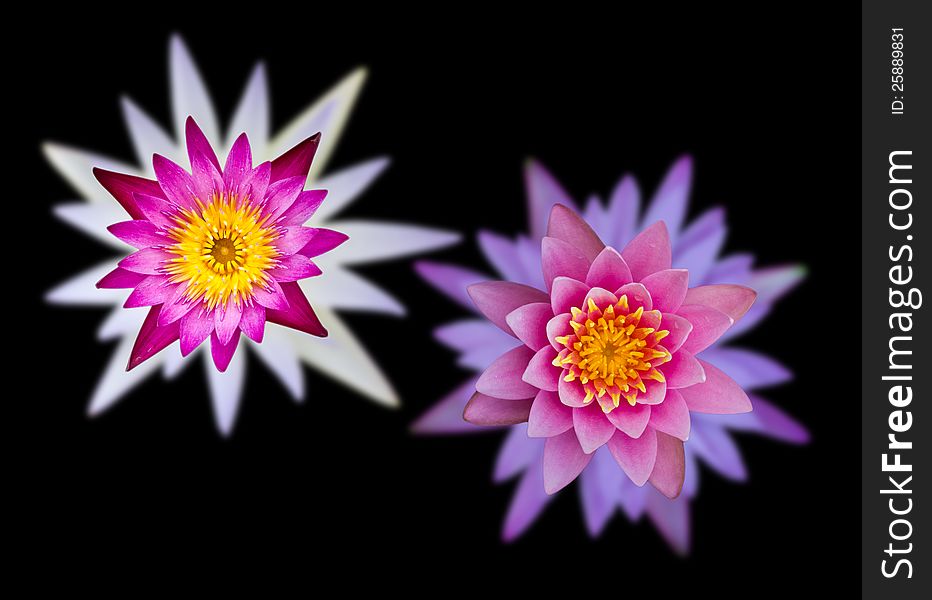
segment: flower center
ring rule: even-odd
[[[654,368],[671,359],[671,353],[657,343],[670,333],[659,328],[662,317],[659,311],[644,311],[642,307],[630,312],[627,296],[623,294],[618,302],[601,308],[590,298],[585,310],[573,306],[570,324],[575,334],[555,338],[556,342],[565,346],[552,363],[565,369],[564,381],[571,382],[577,380],[586,392],[585,403],[597,398],[606,414],[620,405],[620,399],[623,395],[631,406],[635,405],[639,393],[646,393],[645,379],[665,381],[662,373]]]
[[[267,271],[277,266],[279,253],[272,243],[280,234],[276,227],[267,225],[268,216],[261,216],[261,206],[252,203],[248,197],[240,199],[235,196],[215,195],[206,204],[198,198],[196,210],[181,209],[174,217],[176,225],[168,232],[174,243],[165,250],[175,255],[165,267],[172,283],[187,283],[185,297],[190,300],[201,300],[210,309],[231,303],[250,303],[255,286],[269,287],[271,278]]]

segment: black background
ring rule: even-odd
[[[24,68],[26,143],[16,167],[26,172],[30,195],[22,200],[43,242],[30,245],[29,293],[39,312],[28,351],[29,386],[14,399],[36,413],[17,454],[27,474],[28,558],[102,572],[169,576],[183,569],[219,582],[251,572],[298,574],[308,588],[326,583],[402,583],[412,588],[487,587],[504,576],[522,590],[565,585],[575,590],[692,587],[726,598],[758,589],[858,589],[853,569],[858,531],[857,486],[857,266],[858,14],[808,5],[758,13],[686,12],[669,6],[652,14],[526,15],[513,19],[452,9],[430,14],[369,14],[360,5],[343,11],[278,8],[267,23],[251,8],[240,22],[165,10],[116,26],[88,14],[37,31],[36,43],[52,50],[35,54]],[[370,77],[328,171],[383,153],[394,158],[390,169],[344,214],[434,224],[465,232],[467,241],[432,258],[483,266],[471,235],[482,226],[511,234],[527,229],[521,168],[527,156],[540,158],[577,198],[608,191],[626,170],[651,191],[675,157],[690,152],[697,160],[690,216],[713,204],[726,204],[731,228],[726,250],[754,250],[761,265],[798,261],[810,267],[809,277],[742,345],[765,349],[797,372],[796,382],[765,394],[809,426],[814,441],[807,447],[787,446],[752,436],[739,437],[751,474],[749,485],[733,485],[704,469],[700,496],[693,506],[693,554],[687,559],[676,558],[648,523],[631,525],[619,514],[599,541],[588,540],[574,488],[562,493],[521,540],[502,546],[498,533],[513,486],[492,486],[491,470],[500,435],[419,439],[408,434],[409,423],[466,376],[430,337],[432,327],[466,313],[418,280],[407,260],[357,269],[398,296],[410,310],[408,320],[350,313],[346,319],[389,373],[405,404],[398,412],[382,408],[308,370],[307,403],[296,408],[275,378],[251,358],[244,404],[232,439],[216,434],[200,364],[171,383],[154,376],[99,419],[86,419],[86,403],[112,349],[93,338],[105,311],[44,306],[40,296],[55,284],[110,255],[107,248],[51,218],[50,206],[76,196],[38,153],[39,140],[53,139],[132,161],[133,155],[117,103],[126,92],[163,123],[168,123],[167,44],[172,31],[182,32],[204,76],[225,126],[256,58],[267,60],[275,130],[356,65],[369,65]]]

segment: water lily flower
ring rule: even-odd
[[[699,490],[697,458],[730,479],[743,481],[747,472],[729,431],[750,431],[798,444],[809,439],[804,428],[759,394],[749,394],[753,412],[729,415],[683,411],[689,387],[673,389],[666,380],[673,403],[648,404],[656,376],[643,376],[676,365],[672,359],[634,372],[629,380],[643,384],[644,392],[628,383],[628,392],[602,375],[607,355],[616,358],[618,345],[602,343],[619,335],[619,303],[611,304],[614,318],[588,319],[607,308],[617,289],[592,292],[593,309],[586,298],[610,262],[625,276],[619,257],[628,265],[632,280],[643,276],[664,246],[663,227],[651,224],[663,221],[672,251],[660,255],[666,282],[654,281],[652,285],[669,290],[684,269],[693,288],[689,303],[708,306],[703,290],[716,290],[722,284],[747,286],[758,291],[757,301],[715,340],[683,337],[676,327],[656,341],[656,330],[642,337],[652,353],[686,350],[693,357],[675,369],[680,378],[680,366],[700,364],[707,381],[732,389],[724,398],[742,399],[736,389],[753,390],[789,381],[791,373],[771,357],[725,344],[762,321],[778,299],[801,280],[803,270],[795,265],[754,270],[752,255],[738,254],[718,258],[726,235],[723,209],[714,207],[688,225],[685,221],[693,164],[687,156],[675,163],[649,205],[642,212],[638,184],[626,175],[615,188],[607,205],[591,197],[582,212],[586,228],[560,208],[548,240],[547,216],[558,203],[577,211],[577,206],[554,177],[537,162],[529,162],[526,171],[531,233],[512,239],[483,230],[477,237],[482,251],[512,292],[520,289],[519,300],[530,299],[518,312],[500,314],[516,304],[489,305],[484,290],[504,286],[503,282],[470,286],[493,278],[465,267],[431,262],[418,262],[417,269],[426,280],[468,309],[481,310],[494,310],[495,322],[470,317],[438,328],[437,340],[459,353],[458,365],[485,375],[471,377],[416,421],[414,431],[426,434],[470,433],[485,430],[463,421],[464,406],[475,396],[466,416],[488,423],[528,419],[533,423],[510,426],[494,471],[497,483],[520,477],[501,535],[511,541],[527,530],[551,499],[550,493],[581,471],[579,488],[588,532],[597,537],[620,508],[632,521],[647,515],[677,552],[687,552],[690,540],[689,501]],[[630,434],[650,430],[652,420],[675,478],[664,470],[657,482],[670,495],[678,490],[679,466],[677,435],[688,438],[683,456],[683,494],[674,501],[642,482],[648,465],[629,461],[624,470]],[[556,355],[549,364],[535,353],[517,380],[508,369],[490,369],[503,354],[512,360],[516,370],[537,344],[541,355]],[[548,310],[568,310],[546,319],[551,328],[525,330],[536,316],[538,326]],[[545,481],[546,445],[561,459],[562,470],[551,464]],[[516,397],[507,404],[487,400],[478,389]],[[730,320],[740,316],[741,303],[718,306]],[[553,302],[569,290],[575,294],[567,306]],[[551,388],[535,392],[533,400],[517,399],[541,384]],[[591,281],[583,270],[586,260],[596,268]],[[563,280],[554,273],[567,268],[576,276]],[[576,406],[569,415],[560,391]],[[613,420],[625,427],[611,431],[604,423]],[[660,294],[661,309],[670,307],[670,299]],[[701,327],[715,333],[713,321],[699,323]],[[631,405],[640,415],[616,412]],[[695,407],[715,398],[705,397],[692,400]],[[570,435],[582,430],[578,449]],[[621,333],[631,344],[640,334]],[[628,296],[625,326],[633,307]],[[668,322],[682,324],[674,310]],[[549,267],[541,269],[541,247]],[[601,241],[623,252],[603,249]],[[556,379],[547,366],[561,371]],[[521,341],[508,334],[521,332]],[[563,239],[572,234],[575,245]]]
[[[167,378],[175,377],[200,354],[203,358],[216,425],[223,435],[231,434],[240,405],[247,366],[246,349],[275,374],[296,401],[302,401],[305,394],[304,363],[384,406],[397,407],[400,400],[386,376],[338,313],[355,310],[403,317],[405,309],[399,301],[352,270],[357,265],[398,258],[446,246],[459,240],[455,233],[403,223],[342,218],[338,217],[387,167],[390,159],[380,156],[329,174],[325,169],[367,76],[364,68],[352,72],[273,136],[270,130],[270,99],[264,64],[258,64],[252,72],[229,123],[226,136],[222,134],[209,92],[183,40],[174,35],[169,42],[169,74],[174,136],[168,133],[130,98],[121,98],[123,114],[140,166],[49,141],[42,146],[46,158],[80,196],[80,200],[55,206],[54,215],[120,253],[58,286],[46,294],[49,302],[70,306],[106,306],[112,309],[97,333],[101,342],[119,341],[93,392],[88,411],[93,417],[104,412],[152,373],[159,371]],[[125,367],[147,311],[122,309],[128,293],[124,290],[99,290],[94,287],[133,248],[109,233],[106,227],[125,218],[125,213],[93,175],[93,167],[153,179],[152,155],[157,153],[181,165],[187,160],[184,142],[186,117],[191,115],[217,150],[218,159],[225,160],[241,132],[247,133],[254,163],[270,161],[318,131],[321,135],[305,188],[328,190],[327,199],[303,225],[340,231],[350,238],[339,250],[313,259],[326,274],[326,283],[320,278],[307,278],[296,283],[330,333],[323,339],[283,327],[267,327],[261,345],[245,337],[224,373],[217,370],[210,354],[199,348],[183,359],[178,351],[160,352],[128,372]]]

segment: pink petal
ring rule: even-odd
[[[557,204],[552,207],[549,218],[547,236],[565,241],[573,247],[580,251],[589,262],[593,261],[605,247],[603,243],[589,225],[575,212],[562,204]]]
[[[606,416],[596,401],[583,408],[572,409],[574,428],[581,447],[586,454],[590,454],[606,443],[612,437],[616,430],[615,425]]]
[[[215,330],[211,335],[211,352],[212,358],[216,367],[220,372],[224,372],[227,368],[234,354],[239,341],[240,336],[238,331],[227,344],[222,344],[219,340]]]
[[[589,300],[592,300],[597,307],[602,311],[610,305],[615,305],[620,298],[608,290],[596,287],[591,289],[587,294],[584,300],[584,304],[588,307]],[[588,310],[588,308],[584,308],[584,310]]]
[[[136,204],[134,197],[135,193],[158,197],[164,197],[163,191],[156,181],[125,174],[113,172],[98,168],[94,168],[93,173],[95,177],[104,188],[111,194],[133,219],[140,219],[145,218],[143,213]]]
[[[744,413],[751,411],[752,407],[746,393],[734,380],[716,367],[704,361],[697,359],[705,373],[705,382],[683,388],[680,392],[690,410],[703,413],[724,414]]]
[[[662,345],[668,350],[675,353],[683,344],[691,333],[693,326],[691,322],[683,317],[673,313],[663,313],[661,323],[661,329],[669,331],[669,335],[662,340]]]
[[[169,201],[182,208],[195,210],[198,192],[196,184],[192,176],[181,167],[172,161],[156,153],[153,157],[153,168],[162,191]]]
[[[542,265],[544,280],[548,289],[552,289],[552,283],[556,277],[564,276],[581,281],[585,280],[590,264],[588,260],[582,252],[563,240],[550,237],[544,237],[541,242],[542,256]]]
[[[320,275],[322,273],[321,269],[308,258],[300,254],[296,254],[279,259],[279,265],[267,272],[277,281],[284,282],[295,281],[306,278]]]
[[[140,249],[152,246],[159,246],[171,243],[170,239],[160,231],[158,227],[147,220],[133,220],[116,223],[107,227],[108,231],[122,241],[132,246]]]
[[[130,271],[117,267],[102,278],[95,286],[99,289],[113,289],[134,288],[149,276],[143,274]]]
[[[291,255],[296,253],[306,246],[315,236],[318,229],[300,226],[291,226],[281,228],[281,236],[274,240],[274,244],[276,248],[281,255]]]
[[[734,323],[733,319],[726,314],[715,308],[699,304],[686,304],[677,309],[677,314],[688,320],[693,326],[692,332],[683,344],[682,348],[692,353],[697,354],[708,347],[720,338],[723,333]]]
[[[222,169],[213,149],[205,135],[191,116],[188,116],[185,122],[185,130],[186,146],[189,157],[189,161],[193,164],[195,156],[200,155],[208,159],[213,166],[219,171]]]
[[[181,318],[196,306],[201,305],[201,302],[188,301],[185,297],[185,293],[187,288],[187,284],[179,284],[174,287],[174,295],[162,305],[159,315],[159,326],[163,327]]]
[[[137,285],[124,304],[124,308],[132,308],[162,304],[172,299],[176,294],[178,284],[168,284],[170,276],[158,275],[152,275],[147,277]]]
[[[591,287],[598,287],[613,290],[632,282],[632,277],[629,269],[623,258],[614,248],[605,247],[592,263],[586,276],[586,284]]]
[[[653,429],[647,428],[639,438],[633,438],[621,431],[616,431],[607,444],[612,455],[631,480],[638,486],[643,486],[650,476],[651,472],[654,468],[657,451],[657,435]]]
[[[563,372],[561,368],[555,366],[551,363],[558,353],[548,344],[535,353],[529,362],[522,376],[522,380],[539,389],[555,392],[557,391],[560,377]]]
[[[656,437],[656,461],[649,480],[656,489],[669,498],[676,498],[681,492],[685,477],[685,455],[682,441],[664,433],[657,432]]]
[[[575,333],[569,324],[572,317],[570,313],[563,313],[555,316],[546,323],[546,335],[551,345],[555,350],[560,351],[566,347],[555,340],[556,338]]]
[[[266,305],[266,319],[270,322],[292,328],[319,337],[327,337],[327,331],[321,323],[307,299],[296,282],[286,282],[279,285],[287,306],[284,310]]]
[[[151,307],[137,336],[127,366],[127,371],[131,370],[169,345],[179,338],[179,329],[177,321],[165,327],[158,326],[158,318],[161,306]]]
[[[688,439],[690,430],[690,421],[689,410],[681,394],[677,390],[669,389],[663,403],[654,406],[650,415],[650,427],[684,441]]]
[[[561,276],[554,279],[551,294],[551,303],[553,314],[569,313],[572,307],[582,308],[585,296],[591,286],[584,283],[568,277]]]
[[[566,405],[573,408],[578,408],[586,406],[585,398],[586,394],[578,379],[573,381],[566,381],[562,376],[558,383],[558,393],[562,402]]]
[[[677,312],[687,293],[689,276],[688,272],[683,269],[669,269],[652,273],[640,281],[648,290],[652,299],[653,308],[665,312]]]
[[[531,349],[537,351],[545,346],[549,346],[546,327],[548,321],[554,316],[549,302],[531,303],[519,307],[506,315],[506,322],[516,337],[523,342]]]
[[[571,429],[557,436],[548,438],[545,445],[543,462],[544,480],[544,486],[547,494],[553,494],[572,482],[585,468],[593,456],[584,452],[577,438],[575,431]]]
[[[214,330],[215,324],[214,315],[206,310],[199,309],[188,312],[180,321],[180,343],[182,356],[187,356],[203,342],[207,339]]]
[[[488,426],[502,426],[513,425],[527,421],[530,412],[533,399],[529,398],[521,400],[505,400],[492,397],[476,392],[467,403],[463,412],[463,417],[466,421],[475,425]]]
[[[646,393],[639,393],[636,400],[637,404],[644,404],[652,406],[660,404],[664,401],[668,387],[666,382],[661,382],[649,379],[644,381],[646,389]]]
[[[246,197],[260,200],[266,197],[270,183],[271,163],[267,161],[258,165],[247,174],[244,180],[239,187],[239,193]]]
[[[323,202],[327,195],[327,190],[307,190],[301,192],[291,206],[283,213],[279,219],[279,223],[284,226],[293,225],[304,225],[313,215]]]
[[[528,437],[551,437],[561,434],[574,426],[574,409],[562,404],[557,393],[541,390],[534,399],[528,418]]]
[[[482,374],[476,384],[476,390],[485,395],[508,400],[517,400],[535,397],[538,389],[522,380],[521,377],[526,369],[530,360],[534,356],[534,352],[522,345],[507,352],[494,361]]]
[[[671,252],[669,235],[665,224],[661,221],[652,225],[643,231],[630,242],[621,253],[629,268],[634,281],[640,281],[652,273],[671,268]]]
[[[652,299],[646,287],[640,283],[629,283],[618,288],[614,293],[619,299],[623,295],[627,297],[630,312],[636,311],[638,307],[643,307],[644,311],[649,311],[653,309]]]
[[[256,302],[268,309],[273,309],[281,311],[287,310],[289,306],[289,302],[283,291],[282,285],[274,280],[270,280],[266,286],[256,285],[253,288],[253,297]]]
[[[132,196],[138,208],[141,212],[144,218],[161,228],[166,229],[176,226],[174,219],[170,216],[176,213],[175,206],[165,199],[144,194],[134,193]]]
[[[301,142],[274,160],[271,165],[271,182],[295,176],[302,176],[306,178],[318,146],[321,134],[317,133]]]
[[[221,173],[207,158],[201,155],[195,155],[192,161],[192,173],[196,191],[197,197],[203,200],[211,198],[216,194],[221,194],[225,191],[225,187]]]
[[[279,180],[269,185],[267,189],[265,197],[264,212],[270,216],[270,222],[274,222],[290,208],[303,190],[306,181],[305,177],[297,176]]]
[[[643,403],[638,403],[631,407],[623,398],[620,405],[607,414],[606,416],[613,426],[633,438],[638,438],[643,434],[651,418],[652,412],[651,405]]]
[[[705,305],[716,309],[726,314],[736,322],[746,313],[753,303],[757,295],[755,291],[745,286],[729,284],[717,284],[694,287],[688,290],[684,304],[696,304]]]
[[[162,274],[164,265],[176,256],[163,250],[154,248],[143,248],[129,255],[118,263],[119,267],[129,271],[150,275]]]
[[[264,336],[264,330],[266,318],[266,309],[259,304],[255,304],[244,307],[240,321],[239,326],[245,335],[257,343],[261,343]]]
[[[674,353],[670,361],[660,366],[660,369],[666,379],[667,388],[676,389],[689,387],[706,381],[706,374],[699,360],[694,357],[690,352],[681,348],[681,349]]]
[[[247,178],[250,174],[253,168],[251,150],[246,133],[241,133],[235,140],[227,157],[226,162],[223,168],[223,179],[226,189],[231,190],[238,190],[240,186]]]
[[[310,258],[315,257],[330,251],[346,241],[348,237],[345,233],[323,228],[316,228],[314,235],[308,243],[298,251],[302,255]]]
[[[483,314],[493,323],[507,333],[514,335],[506,320],[507,314],[519,307],[534,302],[546,302],[550,299],[544,292],[528,286],[511,282],[499,281],[488,281],[468,286],[467,292],[478,310]]]
[[[240,320],[242,313],[242,308],[234,302],[228,302],[225,307],[219,307],[213,311],[215,318],[215,332],[220,343],[224,345],[228,344],[233,334],[238,331]]]

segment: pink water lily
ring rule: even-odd
[[[648,481],[666,497],[675,498],[682,490],[685,474],[684,442],[690,435],[690,413],[738,414],[752,410],[746,392],[728,375],[695,355],[711,345],[749,310],[757,294],[746,286],[723,284],[689,287],[689,271],[671,268],[671,242],[663,221],[647,227],[620,251],[607,246],[575,212],[563,205],[555,205],[541,244],[541,261],[546,292],[517,282],[496,281],[473,284],[467,290],[475,306],[494,324],[524,344],[501,355],[480,376],[463,416],[473,424],[497,426],[527,422],[528,436],[546,438],[543,460],[543,488],[551,494],[568,485],[585,469],[596,450],[605,445],[632,482],[641,487]]]
[[[113,236],[138,249],[96,284],[101,288],[133,288],[125,308],[150,307],[129,358],[128,371],[179,339],[182,356],[187,356],[210,337],[212,360],[219,371],[226,370],[238,345],[241,332],[254,341],[261,343],[267,321],[322,337],[328,334],[296,282],[322,273],[311,259],[333,249],[348,238],[333,230],[302,226],[326,198],[326,190],[303,190],[321,135],[311,136],[277,158],[254,166],[249,141],[244,133],[236,139],[223,166],[195,121],[189,117],[184,126],[190,171],[157,154],[152,158],[156,181],[95,168],[95,177],[116,199],[132,219],[108,227]]]

